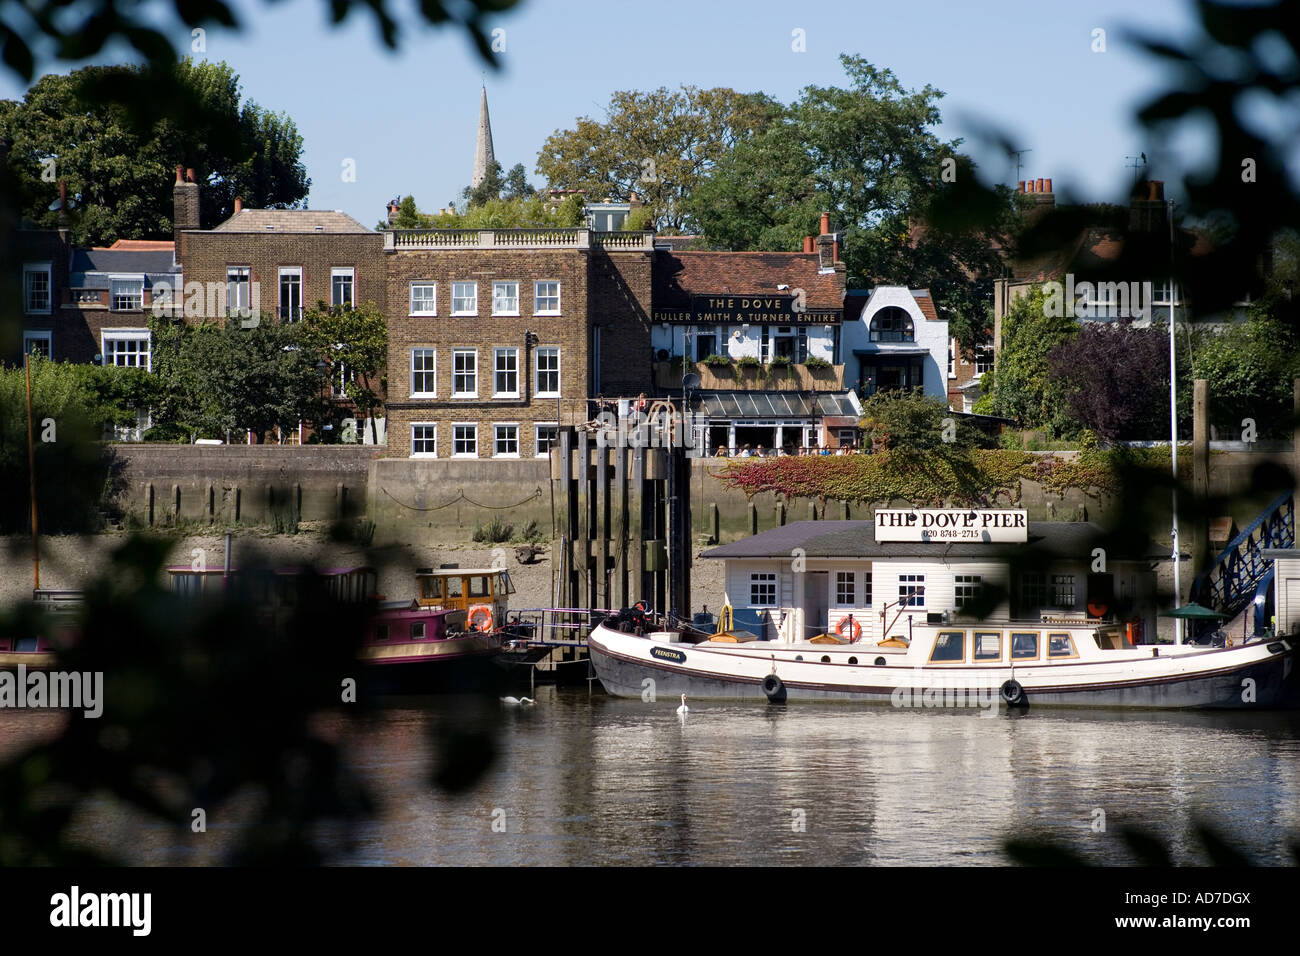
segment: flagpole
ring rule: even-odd
[[[1178,499],[1178,436],[1177,429],[1175,332],[1176,314],[1176,288],[1172,265],[1174,254],[1174,200],[1168,200],[1169,221],[1171,246],[1170,303],[1169,329],[1170,335],[1170,362],[1171,454],[1173,483],[1172,490],[1172,551],[1175,597],[1175,608],[1182,601],[1181,588]],[[1175,644],[1182,644],[1184,636],[1184,619],[1175,618]]]
[[[24,355],[26,385],[27,437],[29,468],[29,486],[34,572],[34,590],[40,590],[38,524],[34,456],[34,445],[31,397],[30,353]]]

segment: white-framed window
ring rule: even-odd
[[[872,607],[872,572],[869,570],[864,573],[864,596],[863,607]]]
[[[296,322],[301,320],[303,312],[302,283],[302,267],[278,267],[278,317],[283,322]]]
[[[548,457],[552,447],[558,443],[558,423],[536,423],[534,427],[535,447],[535,457]]]
[[[992,343],[977,345],[975,349],[975,373],[977,377],[991,370],[994,364],[994,348]]]
[[[104,366],[151,368],[151,342],[149,330],[140,328],[130,329],[106,329],[101,332],[103,362]]]
[[[331,272],[331,305],[353,307],[355,302],[354,293],[355,271],[354,267],[332,267]]]
[[[436,397],[436,351],[431,348],[412,348],[411,353],[411,384],[410,393],[411,397]]]
[[[836,572],[836,604],[842,606],[856,606],[856,574],[851,571]]]
[[[437,423],[414,422],[411,426],[411,458],[437,458]]]
[[[429,281],[412,281],[409,285],[409,315],[414,316],[436,316],[436,283]]]
[[[47,314],[51,312],[52,306],[51,263],[25,264],[23,282],[24,308],[27,313]]]
[[[1181,305],[1180,289],[1176,283],[1172,283],[1169,279],[1164,279],[1154,283],[1154,305]]]
[[[948,378],[955,378],[957,374],[956,368],[957,362],[958,346],[955,339],[950,338],[948,350]]]
[[[133,275],[110,276],[110,310],[115,311],[134,311],[143,309],[144,275]]]
[[[453,423],[453,457],[464,458],[478,458],[477,435],[477,426],[472,423]]]
[[[898,577],[899,584],[898,588],[899,602],[900,607],[925,607],[925,575],[911,574],[905,574]]]
[[[46,359],[52,359],[52,332],[48,330],[25,330],[23,336],[23,355],[37,354]]]
[[[535,386],[535,396],[539,398],[556,397],[560,396],[560,348],[556,346],[538,347],[534,352],[536,377]]]
[[[494,353],[493,397],[519,397],[518,348],[495,348]]]
[[[560,281],[556,280],[537,280],[534,284],[534,314],[539,315],[561,315]]]
[[[519,440],[519,427],[517,423],[495,423],[494,426],[493,457],[516,458],[520,457]]]
[[[519,316],[519,283],[515,281],[495,281],[493,285],[493,315]]]
[[[477,397],[477,351],[472,349],[453,349],[453,374],[452,397]]]
[[[452,282],[452,316],[472,316],[477,315],[477,282]]]
[[[982,591],[982,580],[980,575],[965,575],[959,574],[954,576],[954,603],[956,608],[960,610],[971,606],[977,602]]]
[[[750,574],[750,606],[775,607],[777,603],[777,575],[773,572],[755,572]]]

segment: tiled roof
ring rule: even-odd
[[[73,280],[88,273],[165,275],[179,273],[179,267],[175,264],[171,249],[161,250],[109,249],[93,248],[73,250],[71,270]]]
[[[911,289],[910,292],[917,303],[922,313],[928,320],[935,321],[939,320],[935,303],[928,289]]]
[[[721,293],[748,294],[777,294],[779,284],[806,291],[806,307],[811,310],[841,310],[844,301],[835,273],[820,273],[818,254],[771,252],[702,252],[670,251],[656,250],[653,283],[653,300],[656,309],[690,308],[692,295]]]
[[[174,240],[154,240],[118,239],[107,249],[111,251],[174,251]]]
[[[356,233],[377,234],[372,230],[346,214],[339,211],[258,209],[243,209],[210,231],[215,232],[256,233],[276,232],[285,233]]]

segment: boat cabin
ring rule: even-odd
[[[509,605],[508,596],[516,592],[507,570],[500,568],[474,569],[448,568],[437,569],[421,568],[416,573],[418,602],[421,607],[469,611],[483,604],[490,609],[494,626],[501,626]]]
[[[900,525],[880,531],[881,509],[873,520],[796,522],[703,552],[701,558],[724,561],[724,603],[733,609],[736,623],[766,639],[801,641],[824,635],[854,643],[908,638],[916,625],[974,625],[983,620],[1031,621],[1044,627],[1113,622],[1125,644],[1155,641],[1156,576],[1153,569],[1161,554],[1155,543],[1135,555],[1107,547],[1102,528],[1089,522],[1033,522],[1019,509],[952,510],[913,509],[888,512]],[[1039,640],[1046,647],[1048,631],[1042,630]]]

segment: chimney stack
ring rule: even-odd
[[[242,197],[236,196],[234,200],[234,213],[238,214],[238,213],[242,211]]]
[[[177,179],[173,189],[174,210],[173,219],[173,232],[177,262],[182,254],[182,230],[201,228],[199,186],[195,180],[194,169],[186,169],[179,165],[176,167]]]
[[[1165,234],[1167,230],[1167,214],[1165,206],[1162,181],[1147,181],[1134,190],[1130,208],[1129,231],[1133,233],[1156,233]]]

